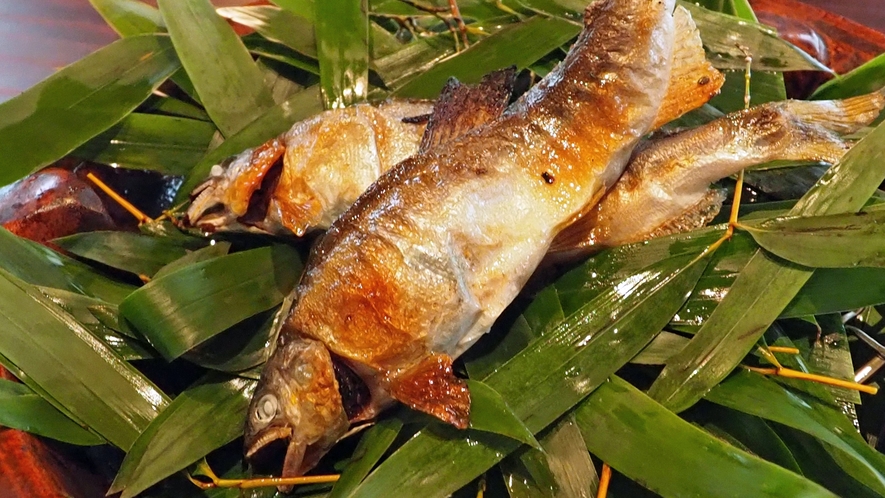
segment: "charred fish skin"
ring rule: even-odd
[[[468,425],[470,400],[466,385],[452,374],[451,360],[479,338],[517,293],[542,258],[556,232],[595,203],[621,173],[634,146],[652,126],[667,87],[674,32],[672,13],[674,0],[607,0],[595,3],[585,13],[585,29],[561,65],[525,95],[505,115],[444,145],[403,161],[380,178],[332,226],[312,254],[296,292],[298,298],[284,326],[276,355],[294,338],[319,342],[360,376],[372,392],[372,403],[385,404],[391,397],[461,428]],[[272,384],[277,371],[264,371],[261,385]],[[330,425],[325,440],[342,435],[341,429]],[[299,433],[300,418],[291,418],[292,435]],[[315,444],[292,437],[289,445]],[[286,462],[285,469],[300,468],[300,464]],[[290,450],[293,459],[305,451]],[[279,393],[282,404],[291,394]]]
[[[424,123],[408,122],[408,118],[428,114],[432,108],[432,102],[399,100],[383,102],[377,105],[364,104],[322,113],[297,123],[286,133],[256,148],[247,150],[213,167],[208,179],[191,193],[193,201],[186,214],[186,224],[210,232],[222,231],[301,236],[312,229],[325,229],[383,172],[415,152],[423,134]]]
[[[631,243],[700,227],[710,221],[718,212],[724,199],[721,193],[709,188],[710,184],[750,166],[776,160],[817,161],[833,164],[841,158],[851,145],[839,136],[853,133],[872,122],[885,107],[885,89],[865,95],[834,101],[787,101],[764,104],[750,109],[733,113],[697,128],[647,142],[637,147],[627,169],[615,188],[609,192],[585,219],[567,229],[554,244],[553,252],[585,254],[604,248]]]

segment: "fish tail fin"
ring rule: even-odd
[[[784,104],[786,110],[804,122],[814,124],[839,134],[848,134],[856,132],[876,119],[885,107],[885,88],[878,91],[863,95],[840,100],[816,101],[790,101]]]
[[[673,14],[675,31],[674,49],[671,58],[671,72],[668,87],[652,128],[657,128],[702,105],[718,93],[724,81],[724,76],[707,60],[698,29],[688,10],[681,6],[677,6]]]

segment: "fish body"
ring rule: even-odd
[[[249,149],[212,168],[208,179],[193,192],[186,218],[189,224],[209,232],[222,231],[237,231],[283,235],[302,235],[311,229],[325,229],[341,214],[383,173],[416,151],[424,130],[424,121],[409,119],[430,114],[433,103],[424,101],[394,100],[375,105],[365,104],[324,112],[296,124],[286,133],[254,149]]]
[[[333,440],[345,432],[347,415],[340,401],[320,400],[312,391],[316,379],[332,377],[334,357],[360,377],[372,395],[365,416],[369,417],[394,399],[462,428],[468,425],[470,397],[466,385],[452,374],[451,361],[478,339],[513,299],[543,257],[556,233],[589,210],[620,176],[636,143],[652,128],[667,89],[675,35],[672,0],[605,0],[594,3],[585,14],[585,28],[563,62],[498,118],[445,144],[404,160],[378,179],[330,228],[312,254],[296,291],[297,297],[255,395],[246,432],[247,454],[253,454],[274,435],[290,434],[283,475],[297,475],[310,468]],[[278,387],[286,371],[310,371],[304,379]],[[300,430],[305,410],[314,415],[307,431]],[[312,429],[320,419],[328,429],[319,436]],[[306,409],[304,400],[313,397],[318,403]],[[292,416],[294,404],[302,407],[298,416]]]

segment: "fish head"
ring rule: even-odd
[[[279,227],[270,221],[268,215],[273,194],[283,168],[283,154],[285,149],[280,140],[274,139],[254,149],[249,149],[240,154],[231,157],[211,168],[208,178],[190,193],[191,203],[184,218],[185,225],[211,233],[222,231],[247,232],[272,235],[279,232]]]
[[[273,446],[280,448],[281,441],[286,443],[282,472],[282,477],[300,476],[315,466],[320,459],[347,431],[348,423],[335,375],[330,353],[323,343],[315,340],[282,334],[273,354],[266,364],[259,383],[249,407],[244,437],[245,457],[254,462],[272,455],[260,455],[264,449]]]

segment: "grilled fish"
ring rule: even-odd
[[[588,215],[560,233],[551,248],[551,252],[581,256],[601,249],[701,227],[717,215],[724,199],[722,192],[709,188],[710,184],[750,166],[776,160],[813,161],[835,164],[851,145],[839,136],[853,133],[872,122],[885,106],[885,89],[876,92],[843,100],[823,101],[785,101],[764,104],[747,110],[732,113],[700,127],[643,143],[634,152],[627,169],[617,184]]]
[[[249,149],[212,168],[209,178],[191,193],[193,200],[186,214],[186,222],[207,232],[224,231],[239,231],[280,235],[289,234],[302,235],[312,228],[326,228],[341,214],[385,171],[417,151],[427,121],[408,119],[430,115],[433,102],[397,100],[384,102],[379,105],[361,104],[342,109],[327,111],[295,124],[288,132],[254,149]]]
[[[333,367],[333,358],[359,377],[369,391],[370,403],[352,419],[369,418],[395,400],[461,428],[468,426],[470,398],[466,384],[452,374],[452,361],[484,333],[518,292],[545,254],[556,233],[592,208],[621,174],[635,145],[654,125],[667,90],[676,31],[672,13],[675,0],[601,0],[586,10],[584,29],[562,63],[496,119],[442,145],[404,160],[379,178],[330,228],[311,255],[274,352],[266,365],[249,410],[245,439],[247,457],[277,439],[289,439],[282,475],[297,475],[309,470],[350,425]]]

